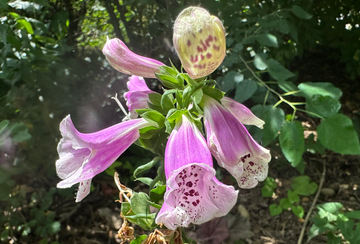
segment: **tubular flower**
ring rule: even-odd
[[[78,132],[74,126],[69,115],[64,118],[60,124],[60,131],[63,137],[60,141],[57,148],[59,158],[56,162],[56,169],[58,176],[63,180],[56,185],[60,188],[67,188],[77,183],[80,183],[76,198],[76,202],[81,201],[84,197],[88,195],[90,191],[91,179],[96,175],[108,168],[127,148],[139,138],[139,129],[150,125],[145,119],[136,119],[120,123],[100,131],[86,134]]]
[[[251,111],[251,110],[242,104],[232,99],[227,97],[223,97],[221,100],[222,105],[234,115],[242,124],[249,125],[254,125],[262,129],[265,122],[254,115]]]
[[[217,159],[219,165],[229,171],[237,181],[239,186],[243,188],[251,188],[256,186],[258,182],[263,180],[267,177],[268,167],[268,163],[271,158],[270,151],[262,147],[253,139],[244,126],[232,113],[214,99],[204,95],[203,105],[204,107],[204,121],[207,138],[207,143],[213,156]],[[242,114],[245,116],[247,112],[242,111],[238,114]],[[241,110],[240,105],[236,108]],[[252,121],[253,119],[248,120]]]
[[[205,9],[198,7],[188,7],[181,12],[174,23],[174,29],[173,42],[178,55],[184,68],[192,79],[200,78],[211,74],[222,62],[225,56],[226,49],[225,30],[220,20],[215,16],[210,15]]]
[[[132,52],[120,39],[115,38],[113,39],[108,39],[103,49],[103,53],[106,57],[111,66],[120,72],[130,75],[134,75],[151,78],[156,78],[155,72],[159,72],[159,67],[164,65],[162,62],[149,58],[138,55]]]
[[[207,146],[204,138],[194,123],[190,122],[187,116],[182,115],[182,119],[178,121],[167,142],[165,153],[165,170],[167,190],[164,197],[164,203],[155,221],[158,224],[163,223],[168,228],[174,230],[179,226],[186,227],[191,223],[197,224],[201,224],[210,220],[227,214],[236,203],[238,192],[232,186],[228,186],[218,181],[215,177],[215,171],[213,167],[211,154]]]
[[[123,95],[126,101],[126,104],[129,110],[130,114],[130,118],[133,119],[138,117],[138,115],[135,110],[140,109],[147,108],[149,99],[148,96],[151,93],[155,93],[149,89],[146,84],[145,80],[141,77],[133,75],[133,77],[132,75],[127,83],[127,86],[129,90],[128,92],[127,92]]]

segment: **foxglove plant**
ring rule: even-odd
[[[228,170],[236,179],[241,188],[250,188],[256,186],[258,182],[267,178],[268,164],[271,158],[269,151],[256,143],[243,125],[255,125],[262,128],[264,122],[258,118],[245,106],[229,98],[223,97],[223,92],[215,87],[216,82],[205,78],[218,68],[225,56],[226,49],[225,38],[225,30],[220,20],[200,7],[189,7],[182,11],[175,21],[173,43],[186,73],[179,72],[174,66],[169,67],[158,61],[135,54],[119,39],[108,40],[102,51],[111,65],[120,72],[132,75],[127,83],[129,91],[124,94],[131,120],[123,122],[101,131],[88,134],[78,133],[68,115],[59,126],[63,137],[59,143],[58,150],[60,157],[56,164],[59,177],[63,179],[57,187],[67,187],[80,182],[77,202],[88,194],[90,182],[93,177],[108,167],[134,142],[164,158],[164,163],[158,168],[158,176],[149,183],[150,187],[156,186],[156,195],[164,194],[164,201],[155,220],[156,224],[163,224],[172,231],[179,227],[186,227],[190,224],[201,224],[214,218],[226,215],[236,203],[238,191],[218,181],[215,175],[211,153],[220,165]],[[129,200],[130,206],[122,208],[122,215],[147,230],[154,221],[149,220],[148,209],[141,211],[134,203],[154,201],[154,206],[158,206],[160,200],[151,196],[141,200],[131,200],[138,195],[134,194]],[[158,78],[164,87],[164,94],[155,93],[147,87],[143,77]],[[155,165],[155,160],[135,170],[134,175]],[[204,123],[206,141],[201,131]],[[158,191],[166,188],[166,193]]]

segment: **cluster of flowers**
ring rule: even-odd
[[[227,97],[213,97],[207,88],[217,90],[204,77],[212,73],[221,63],[225,56],[226,49],[224,28],[220,20],[200,7],[189,7],[181,12],[175,22],[173,39],[174,45],[183,66],[187,73],[176,72],[159,61],[137,55],[130,51],[120,39],[110,39],[102,50],[110,64],[117,70],[126,74],[132,75],[127,83],[129,91],[124,94],[130,114],[128,120],[94,133],[84,134],[77,131],[69,115],[60,123],[60,130],[63,137],[58,145],[59,159],[56,163],[57,174],[63,180],[57,184],[58,188],[66,188],[80,182],[76,202],[81,201],[89,192],[92,178],[107,168],[133,143],[141,136],[140,130],[154,125],[146,117],[141,119],[135,110],[149,108],[149,95],[153,93],[147,86],[143,77],[158,78],[166,87],[170,87],[176,95],[173,99],[173,111],[181,111],[173,122],[172,130],[166,144],[164,155],[164,165],[166,180],[166,191],[163,204],[156,218],[156,222],[174,230],[179,226],[186,227],[191,223],[200,224],[206,222],[215,217],[226,215],[236,203],[238,192],[234,187],[223,184],[216,179],[212,158],[214,156],[219,165],[231,173],[241,188],[252,188],[267,177],[268,163],[271,158],[269,151],[258,144],[247,131],[243,124],[262,127],[264,122],[258,118],[245,106]],[[201,120],[205,129],[206,140],[201,132],[202,128]],[[166,119],[175,114],[167,110]],[[179,100],[186,97],[190,97],[185,104]]]

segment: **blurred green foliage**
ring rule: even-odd
[[[328,63],[339,63],[340,71],[349,83],[360,77],[360,27],[359,1],[344,0],[340,2],[303,0],[289,1],[280,0],[268,1],[244,0],[214,1],[179,0],[175,1],[155,0],[92,0],[86,1],[64,0],[5,0],[0,2],[0,188],[0,209],[6,214],[0,217],[1,241],[28,241],[46,243],[59,241],[60,217],[55,214],[53,198],[73,201],[73,195],[62,193],[53,188],[58,181],[55,171],[56,147],[59,137],[58,124],[66,114],[72,114],[76,127],[83,132],[90,132],[101,129],[120,121],[122,117],[115,104],[110,104],[110,96],[124,91],[126,77],[111,69],[100,51],[108,36],[122,38],[135,53],[155,58],[169,65],[169,59],[180,69],[180,64],[172,47],[172,24],[178,13],[187,6],[199,4],[222,19],[227,30],[227,41],[228,53],[222,65],[212,76],[227,94],[251,107],[254,113],[266,122],[264,129],[249,128],[255,139],[272,148],[278,142],[286,160],[293,166],[304,172],[303,153],[308,150],[313,153],[324,153],[326,148],[342,154],[360,154],[359,137],[354,128],[353,122],[359,124],[359,118],[352,120],[341,113],[341,91],[326,80],[299,80],[299,69],[315,71],[311,63],[304,67],[297,67],[295,60],[301,60],[305,55],[325,56]],[[152,191],[149,198],[142,197],[142,202],[149,202],[156,206],[164,192],[164,185],[157,178],[143,181],[150,184]],[[125,181],[133,180],[132,171],[140,165],[151,160],[140,153],[131,162],[139,162],[131,166],[126,161],[115,165],[107,171],[111,174],[119,167],[129,171]],[[317,129],[317,139],[312,135],[304,139],[301,121],[306,120],[306,116],[312,116],[319,125]],[[288,197],[290,203],[298,203],[292,190]],[[149,170],[157,163],[150,163],[136,171]],[[153,223],[148,219],[144,224],[148,227]],[[269,182],[269,190],[274,189],[274,183]],[[300,216],[299,208],[293,212]],[[158,89],[153,81],[151,88]]]

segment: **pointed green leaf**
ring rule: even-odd
[[[298,85],[298,87],[302,92],[306,98],[310,98],[315,95],[329,96],[337,100],[339,100],[342,95],[342,91],[331,83],[327,82],[308,82],[306,83],[302,83]]]
[[[276,80],[280,81],[284,81],[288,79],[289,78],[294,76],[294,74],[287,69],[277,61],[274,59],[268,59],[266,62],[268,69],[267,71],[269,72],[270,76]]]
[[[269,207],[271,217],[272,216],[273,216],[281,214],[283,210],[282,207],[275,204],[271,204]]]
[[[299,18],[304,19],[308,19],[312,18],[312,15],[311,15],[304,10],[304,9],[297,5],[293,5],[291,9],[291,10],[294,14],[295,15]]]
[[[236,86],[235,99],[236,101],[240,102],[240,103],[245,101],[252,97],[253,95],[256,91],[258,86],[257,85],[253,80],[247,79],[242,81]]]
[[[255,137],[262,141],[263,145],[266,146],[270,144],[273,140],[277,138],[279,130],[280,130],[285,119],[285,115],[283,110],[279,108],[275,108],[274,109],[272,105],[256,105],[251,109],[254,114],[258,117],[264,120],[265,124],[263,129],[254,128],[255,133],[254,136]]]
[[[317,129],[318,135],[318,140],[327,148],[333,151],[342,154],[360,155],[360,145],[358,136],[353,126],[351,119],[341,114],[335,114],[334,116],[324,119]]]
[[[315,95],[314,94],[311,98],[307,98],[306,101],[306,110],[319,115],[326,118],[327,117],[333,116],[335,114],[340,110],[341,106],[340,102],[336,99],[333,98],[329,96]]]
[[[293,167],[296,167],[300,162],[301,161],[305,146],[304,134],[302,126],[300,121],[294,121],[290,122],[285,122],[281,129],[281,132],[279,138],[280,145],[281,149],[284,154],[285,158],[290,162]]]
[[[143,172],[148,170],[154,166],[158,163],[160,159],[159,157],[155,157],[153,160],[145,164],[140,166],[134,170],[133,174],[134,178],[136,178],[138,174],[142,173]]]

